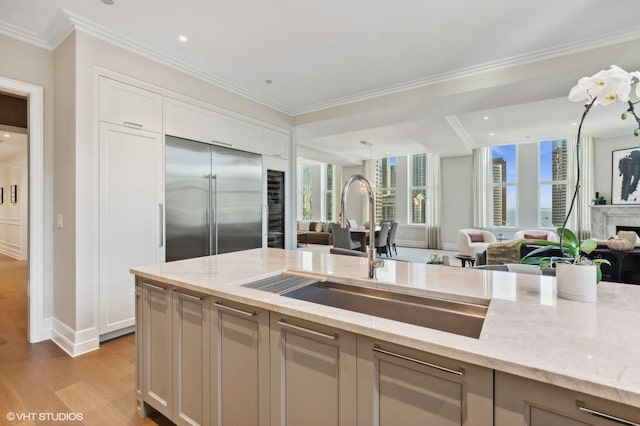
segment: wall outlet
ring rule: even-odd
[[[64,224],[63,223],[63,214],[59,213],[56,217],[56,227],[60,229],[62,229]]]

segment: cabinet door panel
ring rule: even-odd
[[[378,365],[379,405],[380,425],[393,425],[401,417],[404,425],[438,424],[440,426],[462,425],[462,384],[451,381],[422,372],[410,365],[400,365],[380,359]]]
[[[104,77],[100,77],[100,93],[99,97],[100,107],[100,121],[142,129],[158,133],[162,133],[162,95],[157,93]]]
[[[623,424],[640,424],[640,410],[634,407],[606,400],[548,384],[496,371],[495,376],[495,404],[496,426],[579,426],[583,425],[600,426],[611,426]]]
[[[289,153],[290,135],[264,128],[261,129],[262,137],[262,154],[277,158],[288,159],[289,157]]]
[[[401,418],[403,426],[432,424],[447,426],[451,425],[482,426],[493,423],[493,370],[426,353],[386,342],[378,342],[371,338],[358,335],[358,424],[362,426],[369,425],[396,425]]]
[[[200,297],[174,291],[174,317],[173,321],[174,329],[174,403],[176,415],[174,420],[177,424],[194,425],[208,424],[209,414],[208,406],[209,372],[209,338],[208,301],[205,297]]]
[[[299,320],[286,319],[294,328],[282,325],[281,317],[273,315],[271,324],[272,402],[272,424],[287,425],[353,425],[356,421],[355,397],[356,391],[355,335],[342,331],[330,330],[320,325]]]
[[[143,379],[143,392],[145,401],[167,417],[172,418],[172,340],[170,331],[172,322],[171,307],[171,297],[169,290],[143,283],[143,324],[145,328],[142,338],[144,364]]]
[[[160,210],[163,197],[162,191],[163,171],[162,140],[159,134],[109,124],[100,123],[100,220],[100,335],[110,333],[134,325],[135,310],[132,277],[129,272],[131,267],[158,263],[162,259]]]
[[[212,304],[212,379],[212,424],[221,425],[269,425],[269,312],[227,301],[218,301]]]

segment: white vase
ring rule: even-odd
[[[557,291],[558,297],[566,299],[587,302],[595,302],[597,298],[596,286],[597,286],[597,265],[585,265],[563,264],[556,264],[556,273]]]

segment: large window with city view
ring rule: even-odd
[[[543,227],[558,227],[562,225],[566,214],[567,194],[567,140],[554,140],[552,141],[544,141],[539,143],[539,225]]]
[[[313,182],[313,167],[309,165],[304,165],[302,168],[301,184],[302,206],[302,220],[313,220],[312,198]]]
[[[410,189],[409,212],[411,212],[410,223],[419,224],[424,224],[426,219],[425,214],[427,191],[427,172],[426,167],[427,161],[426,154],[415,154],[410,157]]]
[[[328,221],[334,221],[335,203],[335,197],[334,199],[335,190],[334,185],[335,181],[334,176],[334,166],[331,164],[326,164],[326,174],[325,211],[325,219]]]
[[[396,157],[386,157],[376,160],[375,167],[376,204],[376,222],[387,221],[395,221],[396,217]]]
[[[517,163],[516,159],[517,149],[516,145],[501,145],[492,147],[492,165],[493,187],[493,224],[496,226],[517,226]]]

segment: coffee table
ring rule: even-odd
[[[460,260],[462,264],[462,267],[465,267],[467,262],[469,262],[470,266],[473,267],[475,263],[475,257],[466,255],[457,254],[456,253],[455,258]]]

